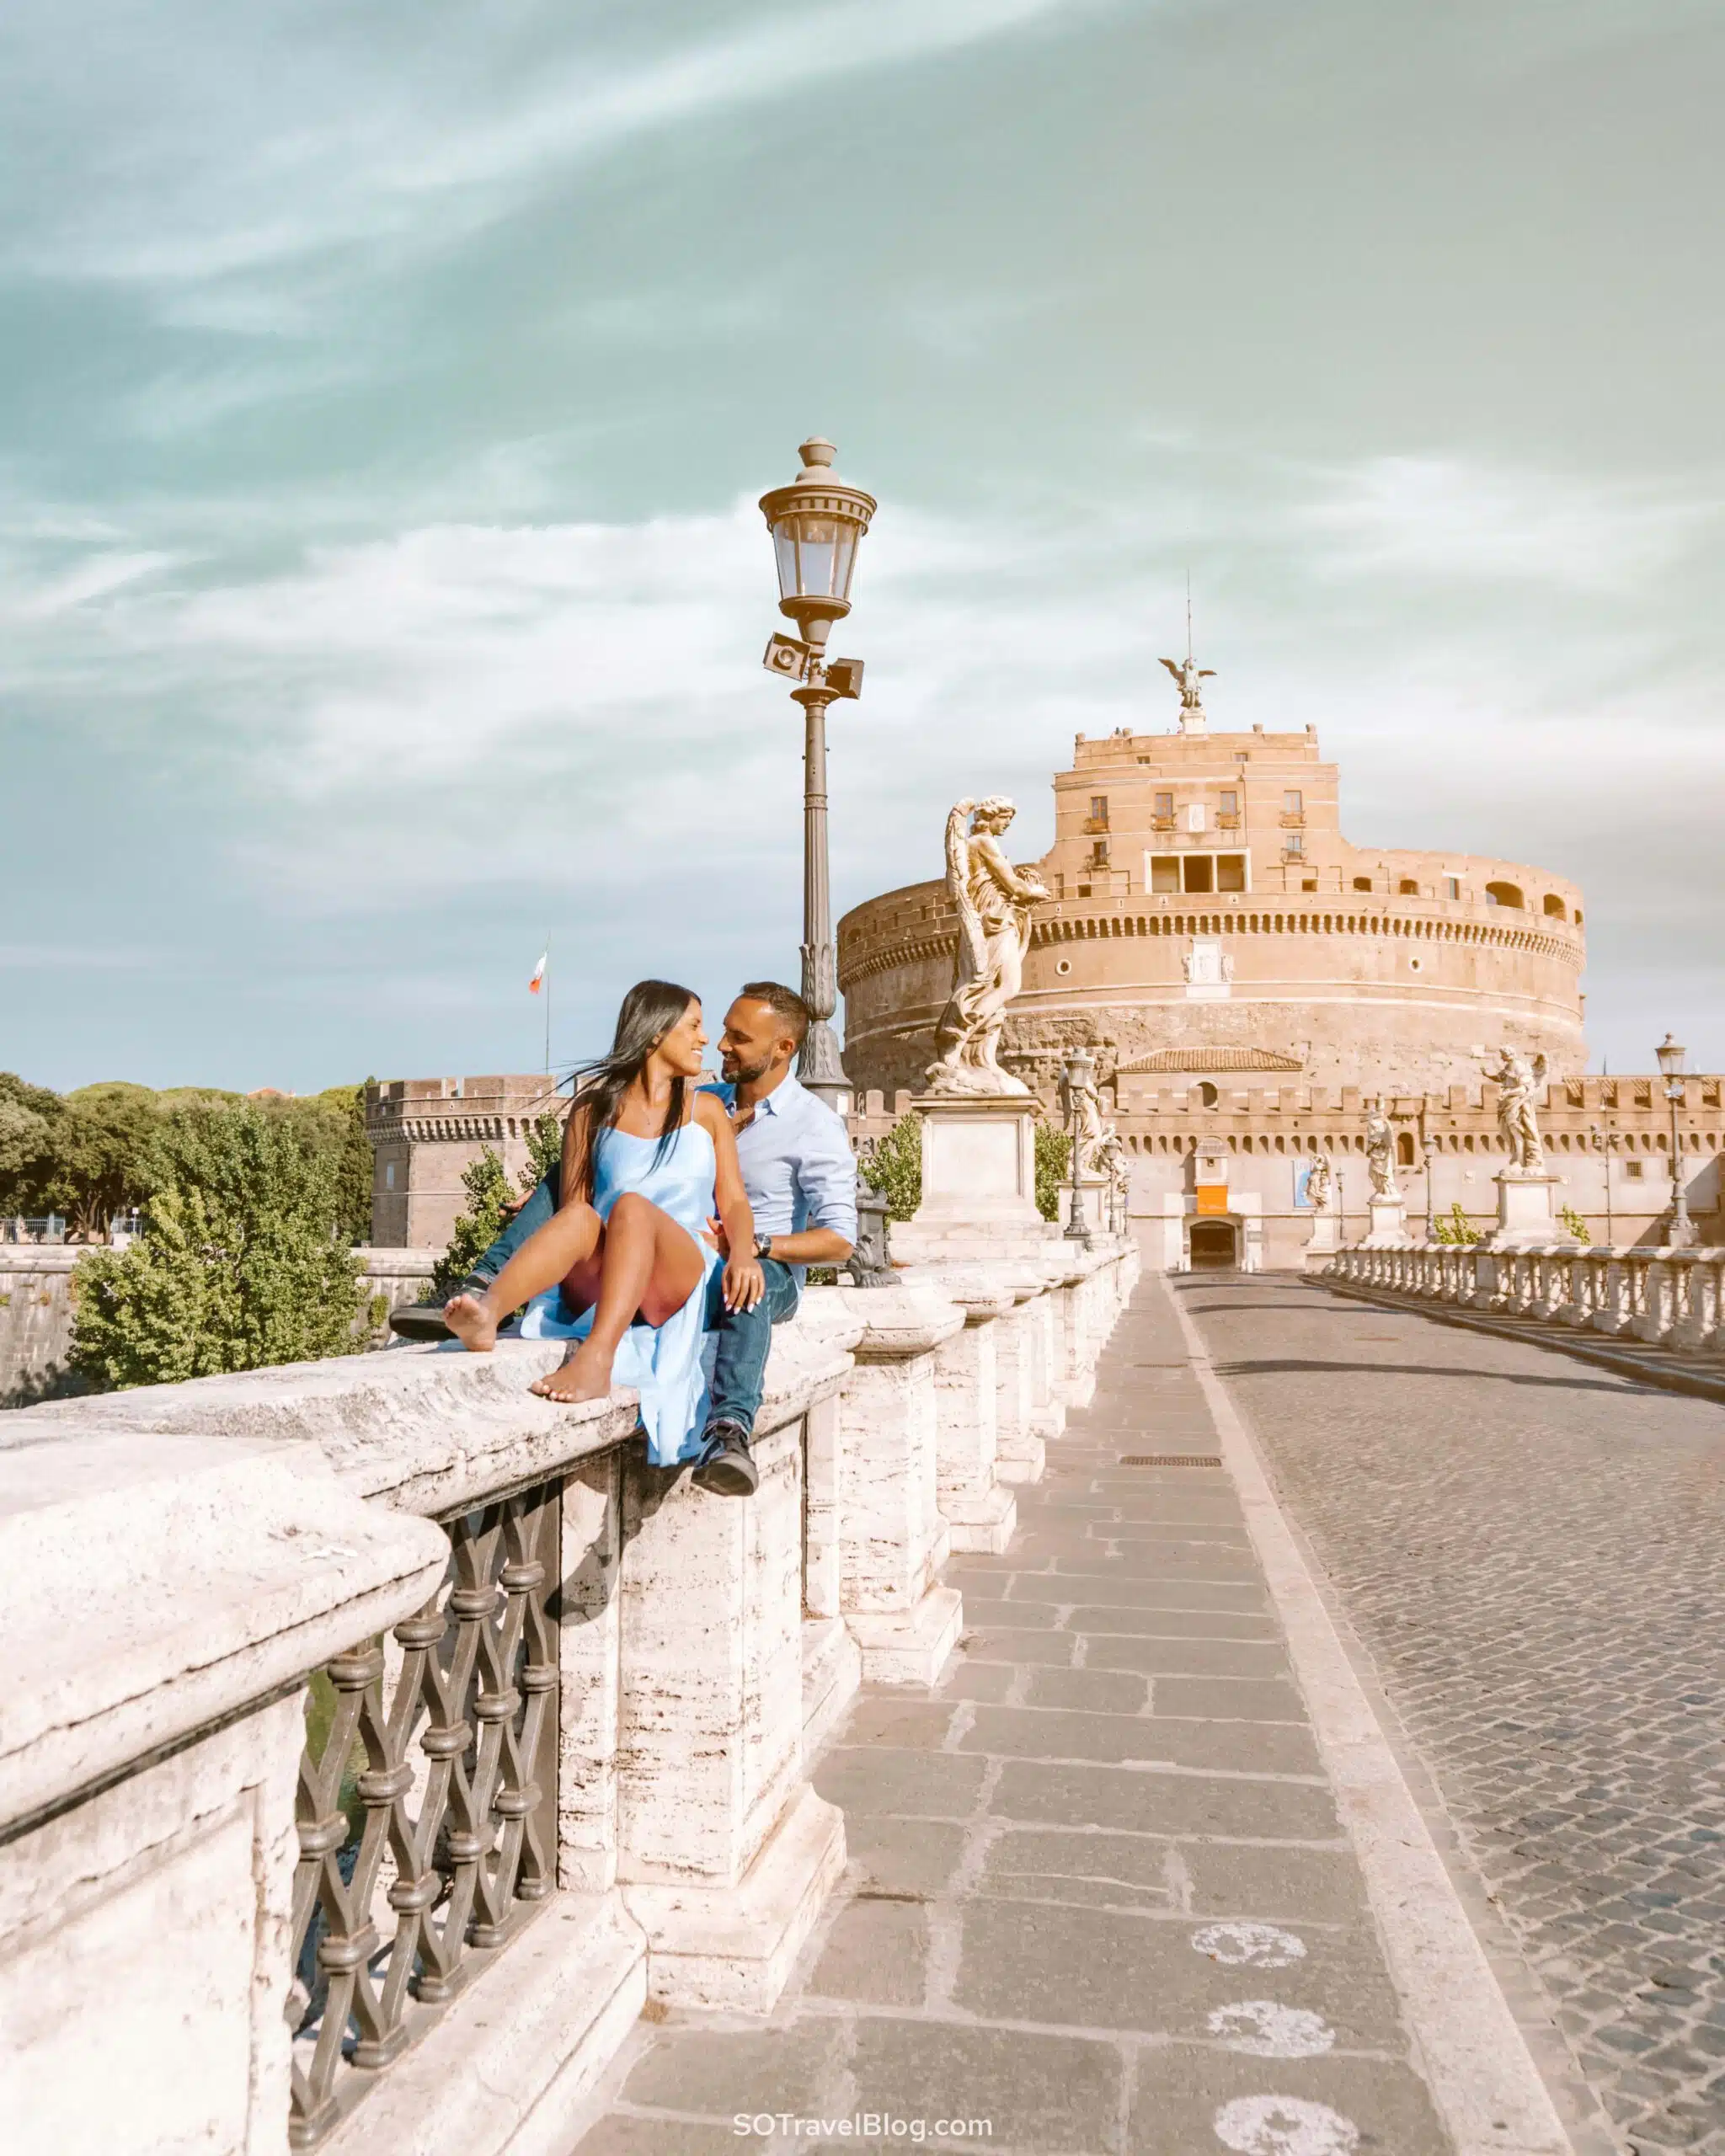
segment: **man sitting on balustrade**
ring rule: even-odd
[[[727,1308],[718,1290],[719,1272],[711,1277],[706,1324],[718,1336],[702,1457],[692,1475],[699,1486],[723,1494],[750,1495],[758,1482],[750,1447],[762,1395],[773,1324],[795,1315],[808,1265],[839,1265],[850,1257],[857,1235],[856,1166],[843,1121],[797,1081],[791,1070],[812,1017],[801,996],[780,983],[747,983],[728,1011],[719,1045],[724,1084],[711,1088],[727,1105],[756,1233],[755,1253],[765,1276],[766,1293],[752,1308]],[[473,1269],[477,1284],[494,1282],[514,1252],[558,1210],[560,1176],[555,1171],[540,1184]],[[727,1257],[720,1223],[711,1220],[708,1240]]]

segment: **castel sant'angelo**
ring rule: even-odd
[[[1585,955],[1581,892],[1551,871],[1471,854],[1363,848],[1342,835],[1337,766],[1322,761],[1316,732],[1213,734],[1194,704],[1175,732],[1076,739],[1073,767],[1055,776],[1055,843],[1034,869],[1051,895],[1038,910],[1022,989],[1007,1019],[1001,1059],[1052,1104],[1061,1050],[1081,1043],[1104,1049],[1104,1075],[1297,1074],[1306,1084],[1423,1094],[1478,1080],[1472,1048],[1487,1040],[1546,1054],[1552,1075],[1579,1074],[1586,1064],[1579,983]],[[889,892],[852,910],[839,925],[839,978],[846,1001],[846,1068],[859,1087],[918,1086],[951,981],[957,915],[943,881]]]
[[[1549,869],[1468,852],[1363,847],[1342,834],[1337,766],[1323,761],[1316,731],[1212,733],[1202,706],[1199,670],[1188,659],[1173,730],[1077,739],[1071,768],[1055,774],[1055,841],[1040,862],[1019,868],[1047,891],[1031,908],[1021,988],[1006,1012],[1000,1060],[1057,1114],[1062,1055],[1077,1047],[1096,1053],[1103,1110],[1118,1129],[1130,1169],[1131,1213],[1162,1264],[1299,1265],[1313,1230],[1305,1176],[1320,1154],[1333,1164],[1343,1231],[1361,1225],[1367,1191],[1365,1126],[1375,1107],[1393,1125],[1397,1166],[1411,1216],[1492,1218],[1504,1143],[1485,1065],[1506,1047],[1525,1057],[1544,1089],[1541,1123],[1563,1202],[1619,1239],[1657,1241],[1670,1193],[1667,1097],[1656,1079],[1584,1077],[1583,893]],[[943,878],[894,890],[853,909],[839,925],[839,980],[846,1001],[846,1065],[873,1129],[923,1086],[953,976],[959,914]],[[1696,1214],[1719,1204],[1720,1081],[1693,1076],[1682,1083],[1686,1187]]]

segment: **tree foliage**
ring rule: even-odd
[[[1056,1222],[1060,1216],[1060,1187],[1068,1171],[1071,1150],[1071,1135],[1046,1121],[1038,1120],[1034,1133],[1035,1158],[1035,1194],[1038,1210],[1044,1219]]]
[[[1450,1214],[1435,1221],[1434,1232],[1438,1243],[1453,1246],[1471,1246],[1480,1240],[1481,1231],[1473,1227],[1459,1200],[1454,1203]]]
[[[537,1118],[526,1131],[529,1161],[521,1172],[517,1187],[512,1187],[500,1156],[489,1147],[461,1175],[469,1205],[455,1223],[451,1243],[433,1271],[430,1300],[446,1300],[470,1274],[475,1263],[503,1230],[522,1200],[560,1166],[563,1126],[558,1116],[547,1113]]]
[[[859,1161],[859,1175],[869,1187],[888,1198],[888,1220],[907,1220],[914,1215],[921,1203],[922,1179],[921,1118],[912,1112],[900,1118],[884,1137],[864,1147]]]
[[[71,1363],[99,1389],[165,1382],[351,1353],[356,1349],[358,1266],[344,1235],[339,1157],[318,1145],[303,1118],[285,1117],[248,1103],[196,1102],[162,1118],[156,1187],[147,1194],[142,1233],[124,1251],[96,1249],[81,1259],[75,1278],[76,1312]]]
[[[1567,1203],[1559,1208],[1558,1219],[1567,1235],[1585,1245],[1590,1245],[1592,1241],[1590,1230],[1585,1219]]]

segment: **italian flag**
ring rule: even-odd
[[[546,978],[548,963],[548,949],[541,955],[529,984],[530,992],[537,995],[541,991]]]

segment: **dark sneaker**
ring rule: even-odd
[[[758,1474],[749,1449],[749,1435],[737,1422],[722,1422],[710,1425],[707,1433],[707,1450],[691,1476],[694,1485],[717,1494],[741,1497],[753,1494],[758,1486]]]

